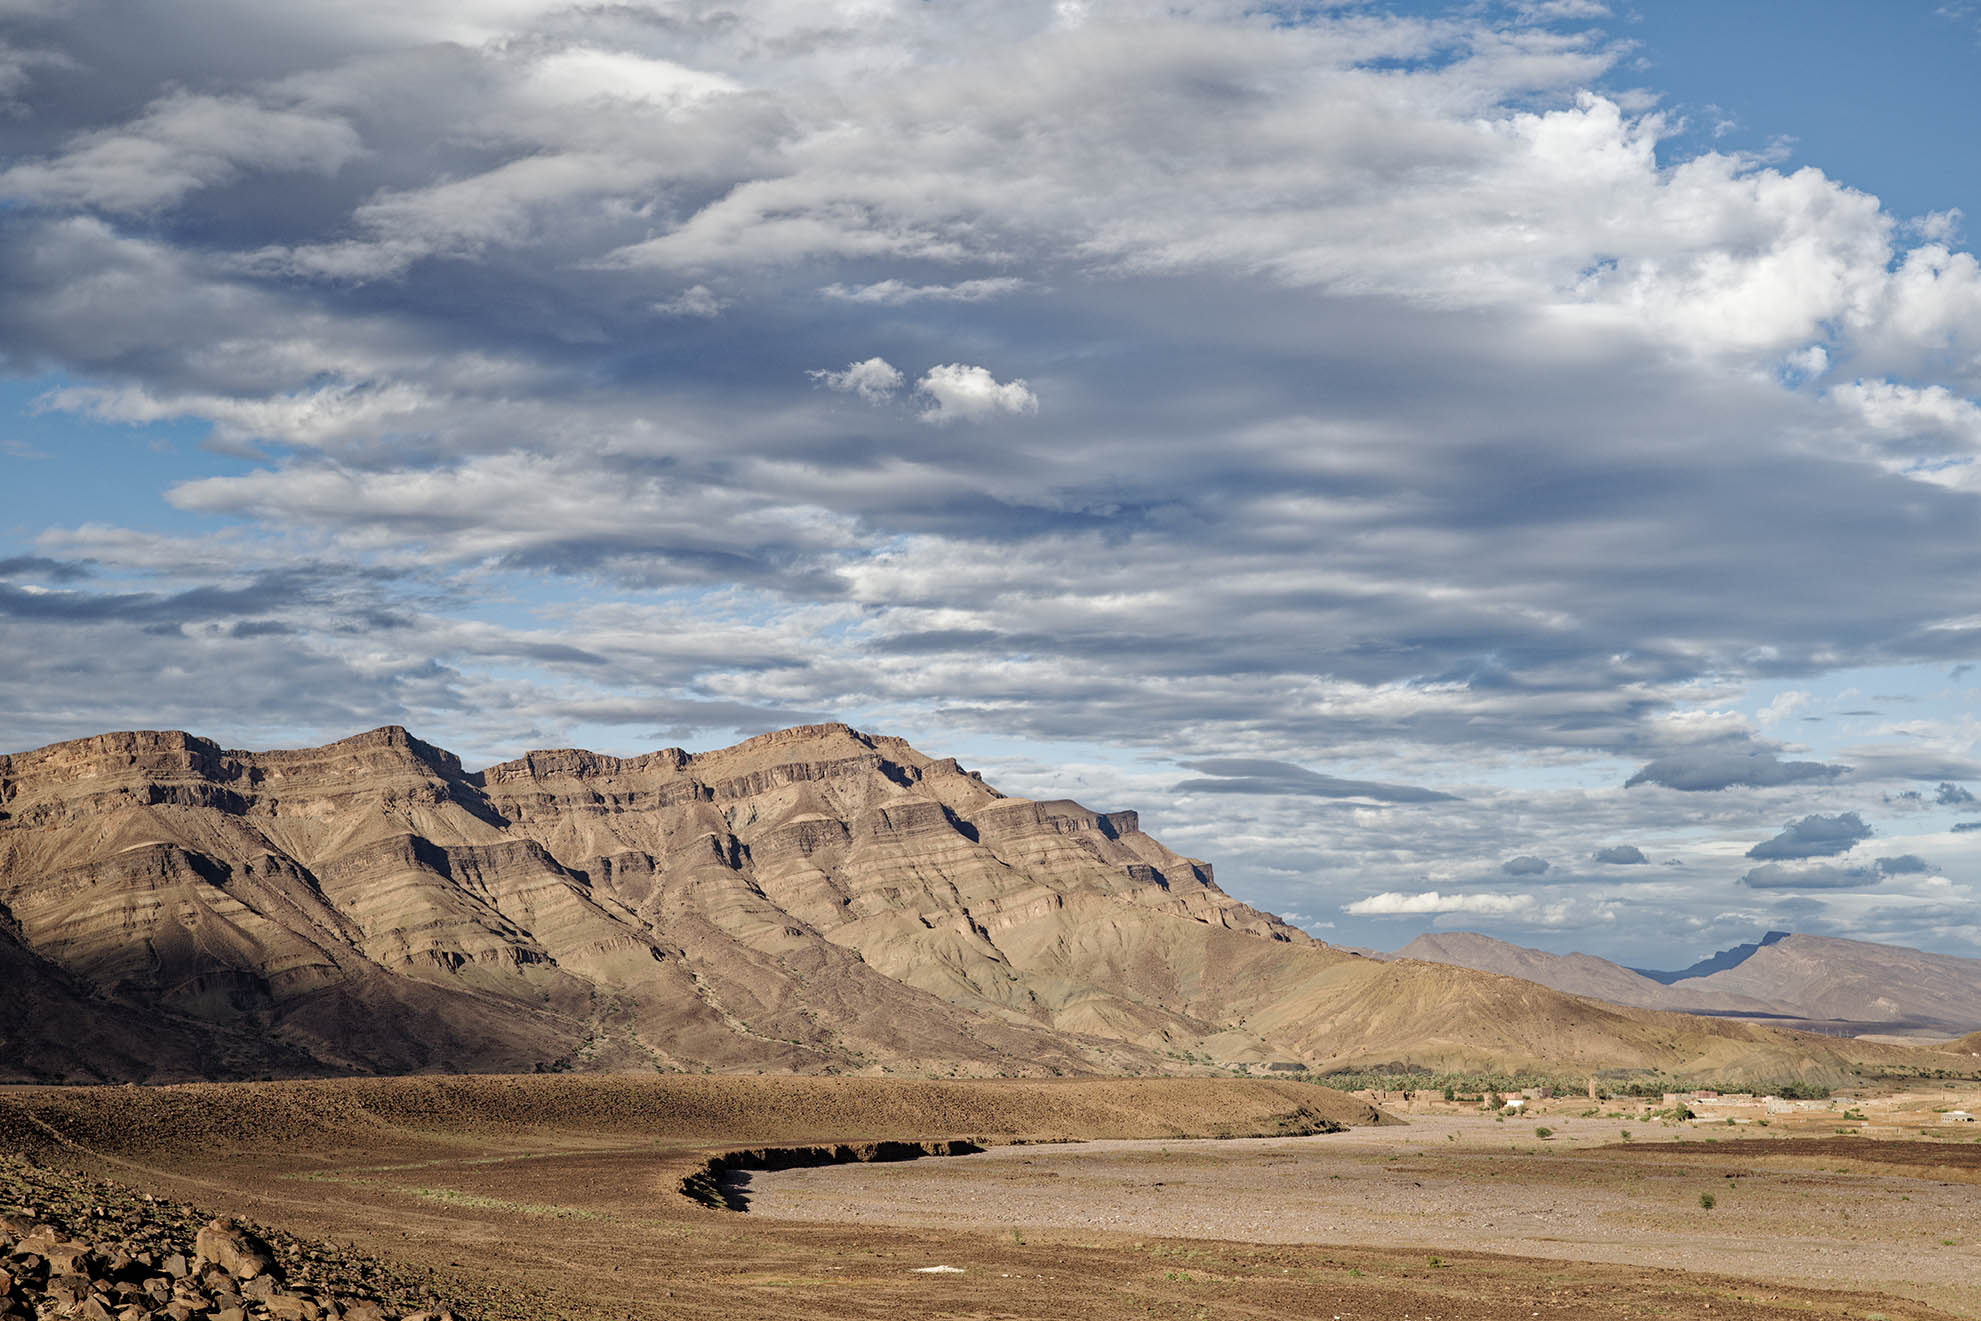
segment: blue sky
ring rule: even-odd
[[[11,0],[0,29],[0,748],[131,727],[185,727],[235,746],[293,745],[398,722],[480,764],[544,745],[705,747],[801,720],[844,719],[962,759],[1008,791],[1136,809],[1166,843],[1215,862],[1226,888],[1338,942],[1393,947],[1434,926],[1672,966],[1777,926],[1981,955],[1981,767],[1981,270],[1971,253],[1981,7],[1964,4],[1318,4],[762,2],[737,13],[691,0],[598,8],[532,0],[290,6],[192,0],[167,15],[99,1]]]

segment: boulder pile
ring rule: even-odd
[[[192,1208],[16,1160],[0,1158],[0,1321],[44,1321],[51,1318],[104,1321],[454,1321],[454,1314],[367,1260],[335,1248],[263,1233],[230,1218],[202,1218]]]

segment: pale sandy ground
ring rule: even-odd
[[[1404,1127],[1366,1128],[1313,1138],[1210,1141],[1116,1141],[994,1149],[982,1155],[886,1165],[840,1166],[744,1176],[751,1215],[812,1221],[984,1228],[1017,1236],[1082,1232],[1286,1243],[1417,1247],[1429,1253],[1470,1251],[1704,1271],[1779,1283],[1888,1290],[1968,1316],[1981,1316],[1981,1183],[1873,1172],[1838,1172],[1841,1163],[1754,1161],[1773,1133],[1547,1116],[1500,1123],[1480,1116],[1419,1116]],[[1595,1150],[1620,1140],[1627,1129],[1636,1144],[1717,1138],[1730,1150],[1654,1161]],[[1534,1135],[1537,1121],[1556,1130],[1545,1142]],[[1700,1193],[1713,1194],[1715,1209],[1701,1209]]]

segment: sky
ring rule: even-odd
[[[127,728],[184,728],[234,747],[298,746],[396,722],[482,766],[542,746],[705,749],[793,723],[839,719],[961,760],[1007,792],[1141,810],[1145,829],[1214,867],[1224,888],[1333,942],[1388,949],[1437,928],[1670,968],[1776,928],[1981,954],[1981,280],[1966,217],[1981,214],[1981,4],[1920,2],[1046,3],[316,0],[0,1],[0,750]]]

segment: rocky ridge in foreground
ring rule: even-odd
[[[0,1155],[0,1321],[61,1317],[89,1321],[141,1321],[146,1318],[215,1321],[452,1321],[453,1315],[411,1274],[355,1252],[264,1231],[108,1183]]]

